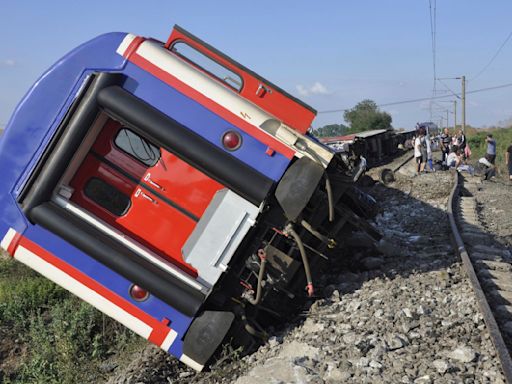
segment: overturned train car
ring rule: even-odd
[[[358,156],[342,158],[310,136],[308,130],[316,111],[176,25],[166,43],[125,33],[104,34],[78,47],[56,63],[31,88],[16,109],[0,141],[0,244],[11,256],[50,279],[197,370],[201,370],[226,338],[249,350],[263,339],[265,326],[284,320],[306,297],[314,295],[315,279],[331,258],[338,257],[352,232],[366,232],[370,241],[378,240],[379,234],[365,224],[366,201],[352,184],[361,171]]]

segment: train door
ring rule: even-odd
[[[197,271],[183,260],[182,248],[216,192],[224,187],[220,184],[170,153],[153,145],[150,141],[117,122],[109,119],[73,178],[70,184],[74,191],[70,200],[154,252],[166,258],[191,275],[197,276]]]

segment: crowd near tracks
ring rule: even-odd
[[[509,335],[512,331],[512,256],[509,250],[493,241],[492,236],[486,233],[479,217],[478,206],[474,194],[479,187],[480,180],[472,176],[464,177],[455,171],[454,176],[454,185],[448,200],[448,208],[447,212],[456,248],[461,258],[492,340],[502,367],[503,373],[508,383],[512,383],[512,360],[510,354],[512,347],[512,340]]]

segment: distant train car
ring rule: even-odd
[[[422,123],[417,123],[416,127],[416,131],[422,128],[425,129],[426,133],[430,135],[431,138],[438,136],[441,133],[439,128],[435,123],[431,122],[426,122]]]
[[[329,137],[323,137],[318,139],[323,143],[338,152],[352,151],[364,156],[369,167],[378,165],[396,155],[400,152],[399,148],[399,144],[403,145],[408,138],[408,135],[390,130],[380,129],[382,130],[370,130],[343,136]]]
[[[363,164],[358,156],[342,157],[310,136],[308,132],[315,110],[181,28],[176,26],[166,43],[126,33],[104,34],[74,49],[43,74],[18,105],[0,140],[0,246],[15,258],[65,288],[198,371],[203,368],[226,336],[250,350],[264,337],[263,327],[288,317],[306,297],[314,295],[314,282],[329,256],[335,257],[353,230],[361,231],[364,204],[351,187]],[[379,234],[369,228],[371,236],[377,240]]]

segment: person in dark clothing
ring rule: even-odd
[[[457,140],[457,146],[463,153],[466,146],[466,139],[465,134],[460,130],[458,131]]]
[[[443,134],[442,133],[440,139],[440,143],[442,154],[442,162],[445,162],[448,155],[450,151],[451,137],[449,134],[449,132],[448,128],[445,128]]]
[[[486,138],[487,145],[487,149],[485,157],[490,163],[494,165],[495,164],[496,154],[496,142],[492,135],[493,134],[488,134]]]
[[[512,143],[507,149],[506,153],[505,154],[506,163],[508,167],[509,176],[509,180],[512,181]]]

